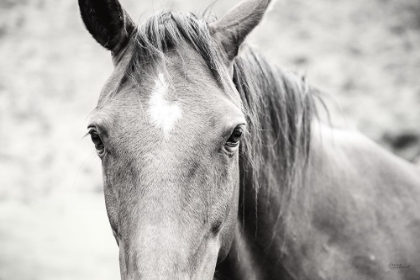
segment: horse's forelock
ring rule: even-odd
[[[182,59],[183,48],[191,47],[200,54],[216,81],[222,85],[226,85],[226,68],[213,40],[207,25],[208,21],[204,18],[200,18],[191,13],[171,12],[161,11],[147,19],[143,24],[139,26],[131,39],[131,44],[133,48],[130,61],[122,78],[120,84],[122,84],[129,79],[140,85],[142,79],[152,73],[157,75],[156,71],[165,71],[165,65],[166,55],[170,52],[177,52]]]

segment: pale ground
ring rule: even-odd
[[[0,0],[0,233],[0,280],[93,279],[118,279],[118,252],[108,224],[102,195],[100,163],[88,138],[82,138],[86,131],[87,117],[95,105],[101,88],[112,69],[110,55],[97,44],[84,29],[80,19],[76,0]],[[334,123],[360,130],[389,149],[402,134],[413,140],[404,147],[394,151],[411,160],[419,151],[420,119],[420,3],[416,0],[319,0],[315,1],[295,0],[278,0],[277,4],[261,26],[254,32],[249,41],[274,62],[286,68],[306,73],[310,83],[325,91],[342,110],[332,108]],[[192,1],[147,1],[123,0],[122,2],[134,19],[140,21],[161,7],[200,13],[210,4],[211,0]],[[238,1],[224,0],[214,6],[214,12],[219,16]]]

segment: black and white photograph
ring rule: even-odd
[[[420,0],[0,0],[0,280],[420,280]]]

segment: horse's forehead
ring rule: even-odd
[[[147,105],[147,112],[150,124],[156,128],[161,129],[164,135],[168,136],[174,127],[175,124],[181,119],[183,114],[183,110],[181,105],[178,101],[169,99],[169,84],[164,74],[160,72],[154,81],[154,86],[148,100]]]
[[[186,49],[180,58],[179,54],[168,53],[164,65],[158,63],[152,67],[131,74],[141,75],[138,83],[135,75],[128,78],[122,86],[118,86],[122,77],[127,76],[131,59],[135,54],[129,49],[116,66],[113,73],[104,88],[98,104],[105,104],[98,107],[100,115],[107,115],[110,129],[116,125],[123,129],[117,129],[116,133],[124,133],[126,127],[137,127],[136,131],[141,130],[143,135],[148,132],[155,137],[159,137],[158,133],[165,138],[174,138],[173,134],[184,135],[203,132],[200,128],[207,127],[205,123],[210,121],[215,122],[220,126],[225,126],[224,118],[235,118],[243,115],[239,102],[233,102],[224,89],[220,86],[205,62],[196,51]]]

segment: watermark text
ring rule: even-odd
[[[412,266],[410,265],[408,265],[397,263],[389,263],[389,268],[393,270],[402,269],[408,269]]]

